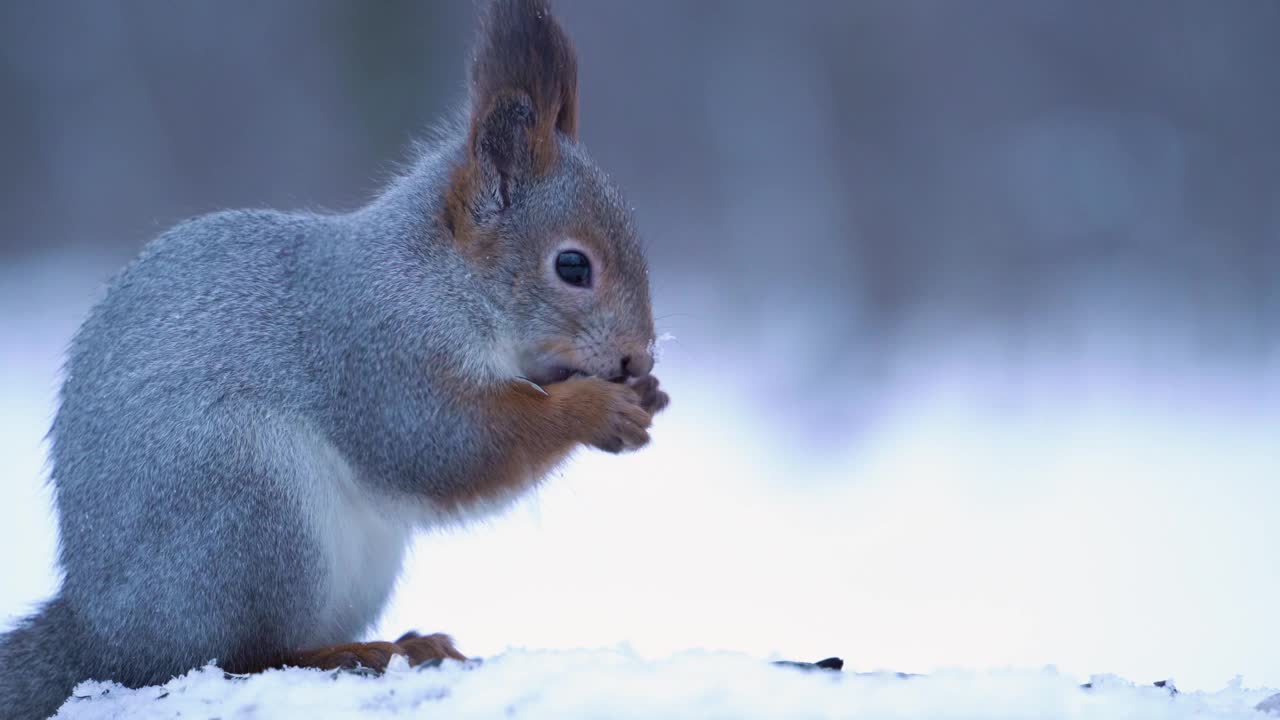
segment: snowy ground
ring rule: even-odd
[[[935,720],[950,718],[1132,718],[1167,719],[1266,718],[1254,708],[1269,692],[1232,686],[1217,691],[1172,694],[1152,686],[1137,686],[1115,678],[1093,678],[1094,689],[1081,690],[1079,680],[1051,669],[978,673],[953,671],[906,679],[775,667],[742,655],[685,654],[654,663],[624,651],[581,651],[577,652],[512,652],[472,668],[451,662],[440,668],[416,670],[401,664],[379,678],[299,670],[279,671],[244,679],[228,679],[214,667],[196,671],[160,687],[131,691],[111,684],[84,683],[56,718],[85,720],[211,717],[224,718],[383,718],[417,716],[460,718],[665,718],[927,718]]]

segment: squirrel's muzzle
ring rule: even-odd
[[[621,359],[620,370],[623,379],[645,377],[653,370],[654,360],[652,353],[646,349],[626,355]]]

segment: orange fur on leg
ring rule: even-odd
[[[313,668],[328,670],[362,667],[380,672],[385,670],[392,658],[397,655],[404,656],[411,667],[430,660],[443,659],[466,660],[464,656],[454,647],[452,639],[446,634],[419,635],[411,630],[395,642],[372,642],[343,644],[293,653],[280,662],[278,666]]]
[[[456,507],[524,490],[565,458],[570,451],[581,444],[590,444],[613,452],[640,447],[648,441],[647,429],[651,423],[651,414],[641,406],[641,399],[634,388],[593,377],[580,377],[553,384],[541,390],[526,381],[513,381],[488,396],[481,408],[482,416],[489,419],[489,428],[496,440],[492,457],[477,470],[475,479],[467,484],[466,491],[445,499]]]

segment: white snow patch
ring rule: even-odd
[[[1165,690],[1109,677],[1094,678],[1094,690],[1081,690],[1079,680],[1053,670],[942,671],[922,678],[807,671],[777,667],[743,655],[689,652],[661,661],[647,661],[626,650],[548,652],[512,651],[475,667],[451,661],[438,668],[415,670],[399,661],[382,677],[339,675],[311,670],[272,671],[245,679],[228,679],[214,666],[196,670],[163,686],[131,690],[111,683],[83,682],[56,717],[66,719],[217,717],[222,718],[385,718],[424,715],[453,718],[504,717],[565,720],[576,718],[845,718],[1042,718],[1198,718],[1263,718],[1254,707],[1270,693],[1265,690],[1245,690],[1235,682],[1220,691],[1170,694]]]

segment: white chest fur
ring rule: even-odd
[[[305,496],[299,498],[307,515],[320,555],[321,572],[313,589],[319,593],[320,606],[306,645],[319,646],[351,642],[359,639],[377,619],[388,601],[400,572],[405,551],[416,524],[410,512],[387,497],[378,495],[360,482],[351,466],[336,448],[320,437],[307,433],[301,437],[297,470],[302,476]]]

